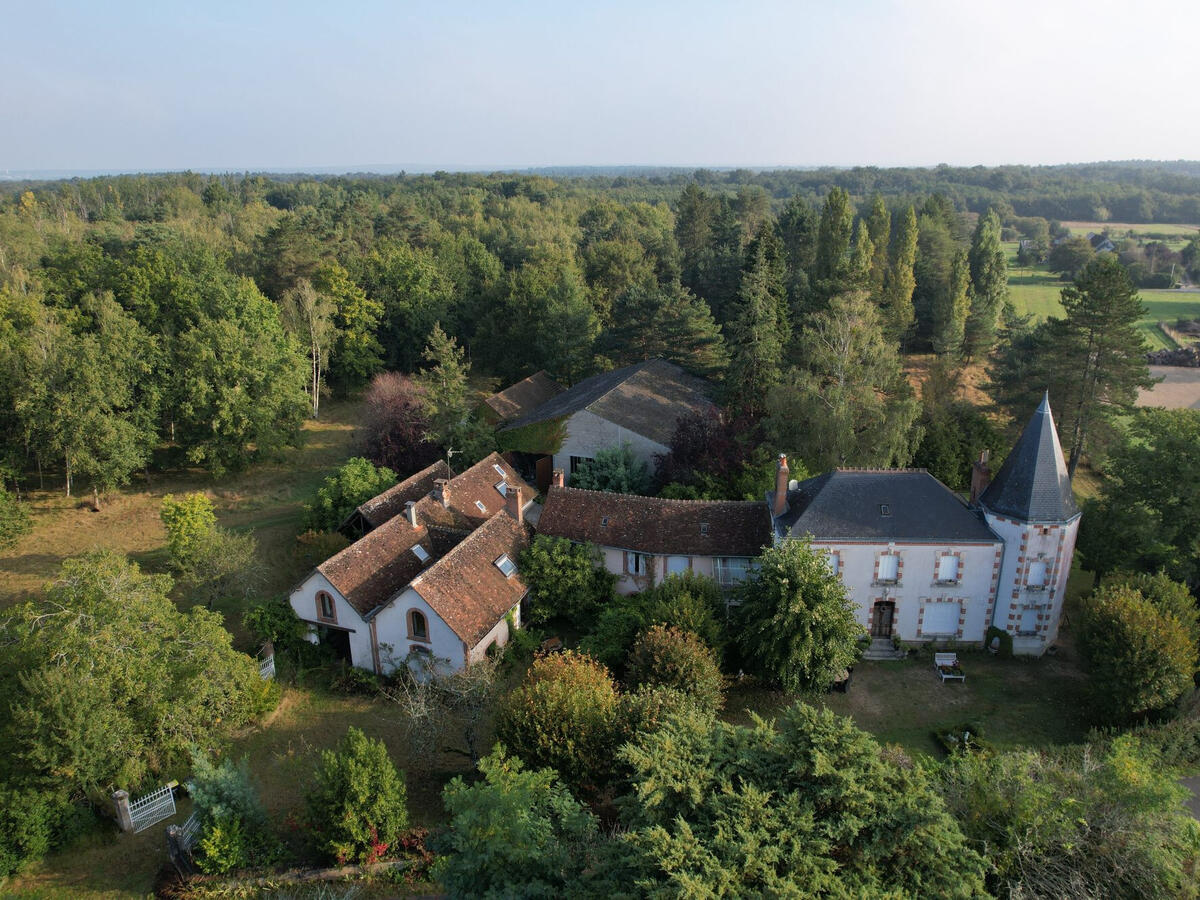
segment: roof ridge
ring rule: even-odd
[[[480,525],[468,533],[465,538],[437,559],[434,563],[422,570],[410,583],[413,587],[427,574],[432,572],[453,556],[462,548],[468,544],[477,536],[485,533],[497,519],[503,516],[507,518],[515,524],[519,524],[503,510],[499,510]]]
[[[831,471],[838,472],[849,472],[879,474],[918,474],[922,473],[929,474],[928,469],[924,467],[862,467],[840,466],[835,468]]]
[[[632,370],[629,375],[621,379],[585,406],[584,409],[591,411],[593,406],[597,404],[636,374],[646,365],[651,362],[662,359],[661,357],[654,357],[648,360],[643,360],[625,367],[619,367],[618,369],[610,370],[610,372],[616,372],[626,369]]]
[[[376,501],[389,495],[400,491],[407,486],[412,486],[438,466],[448,467],[444,460],[439,459],[417,472],[410,475],[376,495],[358,505],[357,510],[361,510],[368,507]]]
[[[316,566],[316,570],[324,574],[323,568],[327,565],[334,562],[360,545],[376,536],[374,540],[380,540],[391,533],[387,529],[395,523],[398,528],[401,521],[408,525],[407,519],[403,516],[396,516],[386,522],[382,525],[371,530],[357,540],[352,542]],[[424,524],[420,524],[415,528],[409,526],[409,530],[415,533],[428,530]],[[418,536],[414,544],[420,542],[422,537]]]
[[[551,491],[572,491],[579,494],[586,494],[616,498],[627,498],[654,502],[686,505],[690,504],[699,505],[741,505],[760,504],[761,500],[717,500],[655,497],[637,494],[630,494],[589,489],[575,488],[567,486],[562,487],[552,486]]]

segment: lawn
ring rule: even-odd
[[[1038,660],[1000,660],[982,651],[963,652],[960,656],[968,678],[963,682],[940,682],[926,653],[903,661],[859,662],[848,693],[833,693],[809,699],[851,719],[882,742],[899,744],[908,752],[936,756],[941,752],[932,735],[936,729],[964,722],[978,723],[984,738],[1000,749],[1023,747],[1041,748],[1083,740],[1089,727],[1084,700],[1085,679],[1068,648]],[[766,716],[777,716],[797,698],[751,685],[735,686],[728,693],[726,718],[745,724],[751,711]]]

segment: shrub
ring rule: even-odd
[[[1197,649],[1186,627],[1173,614],[1160,612],[1139,590],[1114,583],[1103,587],[1083,602],[1079,630],[1081,648],[1087,661],[1093,694],[1104,716],[1113,721],[1126,720],[1164,709],[1174,703],[1191,685],[1197,662]]]
[[[499,740],[531,766],[553,768],[572,788],[593,787],[608,775],[611,765],[618,700],[617,689],[607,669],[600,663],[587,656],[568,651],[535,659],[522,684],[501,703],[497,724]]]
[[[999,638],[996,656],[1000,659],[1011,659],[1013,655],[1013,640],[1012,635],[1005,630],[994,626],[990,626],[987,631],[985,639],[985,646],[990,647],[994,639]]]
[[[168,493],[163,499],[160,511],[160,517],[166,528],[168,536],[167,546],[172,565],[178,572],[186,572],[191,569],[205,541],[216,529],[216,517],[211,500],[204,493],[194,492],[178,498]]]
[[[1186,584],[1173,580],[1163,572],[1155,574],[1118,573],[1106,581],[1105,587],[1125,587],[1140,592],[1161,614],[1174,616],[1185,628],[1196,646],[1200,649],[1200,610],[1194,597]]]
[[[335,751],[323,751],[314,775],[314,785],[306,797],[308,822],[319,852],[339,864],[350,862],[373,863],[384,857],[396,844],[408,823],[405,782],[396,769],[382,741],[368,738],[359,729],[351,727]]]
[[[339,532],[328,532],[306,531],[298,535],[293,553],[299,568],[306,571],[316,567],[348,546],[351,542]]]
[[[571,476],[571,486],[575,488],[616,493],[645,495],[649,493],[651,484],[650,472],[646,463],[635,458],[630,444],[626,442],[620,446],[597,451],[595,458],[580,465]]]
[[[618,719],[618,744],[637,742],[647,735],[653,733],[670,717],[685,711],[712,716],[713,708],[702,709],[690,695],[673,687],[656,684],[642,684],[633,691],[621,695]]]
[[[245,758],[236,764],[228,758],[215,766],[201,752],[193,752],[193,773],[188,785],[202,829],[202,836],[197,844],[196,861],[201,870],[209,874],[223,874],[253,864],[264,865],[279,858],[281,847],[270,833],[266,814],[250,776]]]
[[[720,657],[726,641],[725,600],[722,590],[713,579],[689,571],[681,574],[670,575],[644,595],[647,623],[666,625],[694,633]]]
[[[55,837],[62,821],[70,810],[70,805],[60,793],[16,787],[0,787],[0,878],[17,872],[27,864],[41,858],[56,844]]]
[[[701,709],[718,710],[723,704],[724,680],[714,654],[694,633],[655,624],[639,638],[631,651],[627,668],[627,681],[631,686],[654,685],[675,689],[691,697]]]
[[[31,520],[26,507],[11,493],[0,486],[0,550],[8,548],[15,544],[20,537],[30,532],[32,528]]]
[[[563,897],[578,883],[579,873],[588,868],[598,840],[598,823],[594,816],[570,794],[551,769],[527,770],[519,758],[507,756],[503,747],[497,747],[493,754],[480,760],[479,768],[484,780],[470,784],[457,776],[443,791],[443,800],[451,819],[437,847],[443,854],[434,871],[448,894],[455,897]]]
[[[248,609],[243,615],[243,626],[261,643],[271,642],[278,651],[294,649],[300,643],[307,644],[306,635],[307,627],[297,616],[287,598],[279,596],[262,602]]]
[[[624,669],[629,652],[637,638],[649,624],[643,594],[617,596],[601,609],[595,628],[580,643],[580,650],[601,662],[619,677],[624,678]]]
[[[567,539],[538,535],[527,549],[522,552],[518,566],[521,576],[529,588],[528,621],[532,624],[539,624],[556,617],[564,617],[572,621],[583,620],[593,615],[597,607],[611,599],[616,578],[603,569],[598,548],[589,544],[576,544]]]
[[[305,514],[302,527],[304,531],[325,532],[335,531],[360,504],[374,497],[396,484],[397,480],[396,474],[390,469],[373,465],[371,461],[362,457],[354,457],[341,466],[334,474],[326,478],[311,502],[305,505]]]

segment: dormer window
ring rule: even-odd
[[[879,508],[881,517],[890,517],[892,514],[890,504],[880,504]]]
[[[500,481],[494,487],[501,496],[507,496],[507,485],[505,481]]]
[[[411,549],[413,553],[421,563],[426,563],[431,558],[429,553],[421,544],[415,544]]]
[[[505,577],[511,577],[516,571],[516,566],[507,554],[502,554],[494,563]]]
[[[475,503],[476,506],[480,512],[486,514],[487,510],[486,506],[481,502],[483,501],[476,500]]]

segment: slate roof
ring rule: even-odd
[[[503,481],[511,487],[521,487],[523,503],[528,504],[537,494],[536,489],[527,484],[507,461],[497,453],[491,453],[482,460],[449,481],[449,506],[444,506],[439,498],[430,493],[417,502],[418,521],[422,523],[469,530],[474,529],[505,508],[507,498],[496,489],[497,483]],[[476,503],[483,503],[483,511]]]
[[[501,391],[494,394],[483,401],[483,405],[487,407],[489,418],[496,422],[508,422],[530,414],[543,404],[565,391],[567,389],[550,377],[545,371],[541,370]]]
[[[1079,513],[1051,411],[1047,392],[999,472],[980,497],[980,504],[991,512],[1029,522],[1067,522]]]
[[[518,572],[507,578],[494,563],[504,553],[515,563],[530,541],[530,529],[505,513],[495,515],[414,580],[411,586],[469,647],[473,648],[524,596],[528,589]]]
[[[703,556],[756,556],[771,539],[771,522],[768,509],[761,501],[701,501],[675,500],[565,488],[551,487],[538,523],[538,533],[648,554]]]
[[[388,600],[418,575],[428,562],[422,562],[411,550],[419,542],[432,559],[436,557],[435,545],[427,528],[423,526],[413,529],[405,516],[396,516],[316,567],[361,616],[365,616]]]
[[[970,509],[960,497],[923,469],[837,469],[801,482],[796,489],[788,492],[788,509],[775,522],[780,533],[800,537],[810,534],[818,541],[840,540],[958,542],[995,542],[999,539],[977,511]],[[774,491],[768,493],[768,503],[773,503]]]
[[[404,512],[406,501],[416,501],[429,494],[434,489],[434,480],[438,478],[450,478],[451,474],[446,462],[439,460],[357,507],[356,511],[372,528],[376,528],[392,518]]]
[[[653,359],[585,379],[509,425],[503,430],[511,430],[542,422],[565,417],[585,409],[611,422],[665,446],[669,445],[678,419],[688,412],[702,412],[712,407],[707,382],[686,373],[679,366],[662,359]]]

